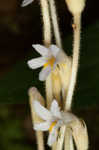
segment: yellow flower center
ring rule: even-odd
[[[53,66],[55,61],[55,57],[54,56],[50,58],[47,62],[47,63],[44,64],[44,68],[48,67],[49,64],[52,68]]]
[[[51,132],[54,126],[56,125],[57,121],[56,121],[52,122],[52,123],[49,128],[49,132]]]

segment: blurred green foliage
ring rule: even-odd
[[[18,116],[18,114],[17,114],[19,110],[19,108],[17,105],[17,112],[13,107],[15,106],[9,105],[1,105],[0,108],[0,134],[1,138],[0,139],[0,149],[5,150],[23,150],[21,149],[28,150],[32,150],[32,145],[28,143],[28,141],[26,135],[26,129],[24,127],[24,119],[26,114],[25,111],[24,107],[21,106],[21,109],[23,109],[23,114],[21,111]],[[34,131],[31,131],[31,135],[32,133]]]

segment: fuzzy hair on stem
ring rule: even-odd
[[[48,1],[46,0],[40,0],[41,7],[41,11],[43,22],[43,34],[44,38],[43,41],[45,46],[49,47],[49,46],[51,43],[51,24],[49,10]]]
[[[57,17],[56,8],[54,0],[48,0],[49,2],[50,10],[52,22],[53,27],[54,31],[55,41],[56,39],[56,44],[58,47],[62,49],[62,43],[59,29],[58,21]]]
[[[67,111],[71,109],[72,99],[75,86],[76,82],[78,67],[79,56],[80,42],[80,32],[81,24],[80,26],[81,22],[81,14],[76,14],[74,17],[74,23],[76,27],[75,29],[74,27],[74,35],[73,50],[73,54],[72,69],[71,74],[70,83],[66,99],[66,103],[65,107]]]

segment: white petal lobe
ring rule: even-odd
[[[58,102],[55,100],[54,99],[51,105],[51,111],[54,116],[61,119],[61,114],[60,109],[58,105]]]
[[[48,76],[51,72],[51,67],[49,66],[47,67],[42,69],[40,73],[39,74],[39,80],[41,81],[45,81]]]
[[[60,47],[59,49],[56,45],[52,45],[51,44],[50,49],[54,57],[56,57],[59,51],[60,51]]]
[[[38,57],[40,58],[36,58],[29,60],[27,64],[28,64],[28,65],[31,69],[35,69],[43,66],[46,62],[46,61],[45,57]]]
[[[37,101],[35,100],[33,103],[33,107],[35,110],[35,111],[38,115],[40,117],[44,120],[48,121],[52,119],[52,115],[51,115],[50,111],[49,111],[44,107]]]
[[[35,50],[41,54],[43,56],[44,56],[48,55],[49,51],[49,49],[44,46],[43,46],[39,44],[33,44],[32,47],[36,49]]]
[[[49,129],[50,125],[50,123],[48,122],[43,122],[45,123],[34,124],[34,129],[40,131],[47,131]]]

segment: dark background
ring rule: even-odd
[[[3,150],[29,150],[36,149],[36,143],[34,131],[32,130],[32,126],[28,102],[28,96],[27,92],[30,86],[36,86],[41,92],[44,96],[44,90],[45,88],[43,83],[38,81],[38,75],[39,69],[35,71],[29,69],[27,65],[27,60],[34,57],[36,57],[39,55],[32,48],[32,43],[38,43],[42,44],[42,17],[41,19],[39,0],[34,0],[34,2],[26,7],[22,8],[20,7],[22,0],[0,0],[0,138],[0,149]],[[91,0],[87,0],[85,9],[82,16],[82,30],[81,47],[78,77],[77,84],[73,101],[73,112],[77,114],[81,118],[83,118],[86,122],[88,127],[90,143],[89,141],[89,150],[93,149],[98,150],[99,136],[99,22],[98,1]],[[72,16],[68,11],[66,6],[64,0],[56,0],[57,9],[58,13],[58,17],[61,34],[64,49],[70,56],[72,53]],[[54,44],[54,38],[53,41]]]

